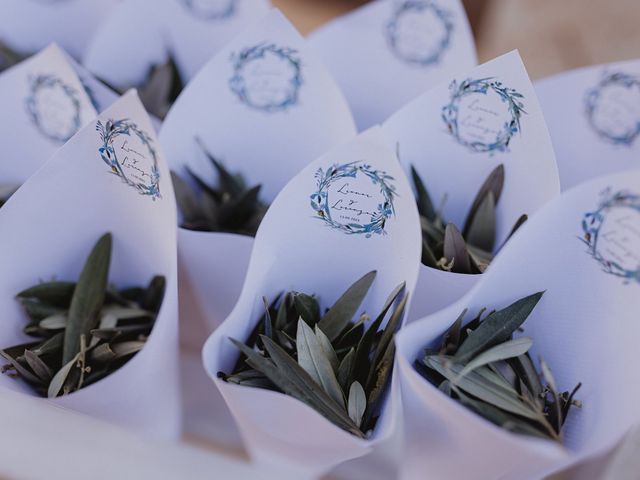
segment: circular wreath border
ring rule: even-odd
[[[320,167],[314,175],[317,182],[317,190],[310,197],[311,208],[316,212],[316,218],[322,221],[328,226],[350,235],[364,234],[367,239],[374,234],[386,235],[385,226],[388,220],[395,215],[394,202],[397,193],[392,182],[394,178],[383,171],[375,170],[369,165],[359,161],[341,164],[334,164],[325,171]],[[347,224],[340,223],[332,218],[328,195],[328,188],[334,182],[343,178],[356,178],[359,172],[371,179],[372,183],[379,186],[384,199],[383,203],[378,204],[377,211],[371,218],[370,222],[366,224],[351,223]]]
[[[509,146],[513,136],[522,131],[521,122],[522,115],[526,113],[523,102],[524,96],[515,89],[504,86],[501,81],[490,78],[474,79],[468,78],[460,83],[454,80],[450,86],[451,95],[450,102],[442,108],[442,118],[447,127],[448,131],[458,143],[477,153],[486,153],[505,152],[509,150]],[[505,123],[502,131],[492,143],[472,142],[467,141],[460,137],[458,123],[459,104],[463,97],[473,94],[481,94],[486,95],[489,90],[495,91],[503,102],[507,103],[512,118]]]
[[[244,50],[239,54],[232,56],[234,72],[232,77],[229,82],[231,90],[240,100],[251,108],[271,113],[284,111],[296,105],[299,99],[299,91],[304,82],[302,74],[302,60],[295,55],[299,52],[293,48],[285,47],[280,47],[274,44],[259,44]],[[244,77],[242,71],[247,64],[257,59],[264,58],[266,53],[271,53],[288,62],[295,69],[295,76],[290,80],[291,92],[287,99],[277,104],[269,105],[258,105],[252,102],[248,95]]]
[[[580,239],[587,245],[589,254],[600,264],[606,273],[622,278],[628,283],[632,281],[640,282],[640,265],[634,270],[624,268],[616,262],[606,259],[598,249],[598,243],[600,231],[606,218],[608,211],[614,208],[631,208],[640,213],[640,195],[625,191],[619,191],[612,194],[611,189],[607,189],[603,194],[603,199],[596,210],[585,214],[582,221],[582,225],[583,235]]]
[[[635,129],[629,130],[626,135],[616,136],[598,127],[595,122],[594,118],[603,90],[612,85],[621,85],[627,88],[636,87],[640,88],[640,78],[623,72],[616,72],[604,76],[597,86],[588,91],[585,98],[585,109],[588,122],[591,127],[598,135],[602,139],[616,145],[631,146],[640,134],[640,119],[638,119]]]
[[[425,66],[430,66],[439,63],[443,55],[450,47],[455,26],[451,18],[451,14],[431,1],[422,1],[410,0],[403,3],[397,7],[391,20],[387,23],[386,30],[387,43],[396,57],[410,64]],[[445,33],[438,45],[433,51],[426,55],[418,57],[409,57],[400,53],[397,46],[398,32],[398,21],[402,15],[413,10],[421,11],[424,10],[432,10],[436,16],[442,23],[445,29]]]
[[[25,102],[28,113],[33,123],[43,135],[51,140],[61,143],[65,143],[78,131],[81,126],[81,104],[77,90],[67,84],[61,79],[53,75],[48,74],[36,75],[31,81],[30,92]],[[60,87],[71,103],[74,109],[73,126],[73,131],[66,135],[56,135],[49,132],[43,127],[37,105],[36,96],[40,90],[48,88],[50,89],[56,87]]]
[[[118,176],[128,185],[135,188],[141,195],[150,196],[154,200],[162,198],[159,187],[160,175],[158,165],[157,153],[151,142],[151,138],[134,123],[126,119],[116,121],[110,120],[104,124],[100,121],[97,122],[96,129],[99,132],[102,144],[99,148],[99,152],[103,161],[110,167],[112,173]],[[151,171],[152,180],[150,185],[130,180],[124,172],[113,147],[113,142],[115,138],[121,135],[131,136],[132,133],[138,137],[148,150],[153,160],[153,165]]]

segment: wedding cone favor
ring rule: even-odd
[[[338,82],[349,102],[360,130],[382,122],[395,111],[430,88],[458,73],[462,73],[474,67],[477,63],[474,41],[462,2],[458,0],[375,0],[322,26],[310,35],[309,40]]]
[[[146,0],[123,0],[95,33],[82,61],[90,71],[113,86],[122,89],[137,86],[144,104],[151,113],[163,117],[183,86],[195,76],[202,66],[239,32],[262,17],[269,9],[269,0],[154,0],[152,5]]]
[[[620,171],[640,168],[638,158],[640,154],[640,60],[629,61],[588,67],[564,73],[536,82],[536,89],[551,135],[557,158],[561,184],[563,190],[596,177]]]
[[[0,306],[5,317],[0,333],[0,349],[4,349],[3,360],[11,364],[0,377],[0,386],[32,395],[45,389],[52,403],[153,435],[174,438],[179,434],[181,419],[178,382],[176,213],[170,176],[149,119],[133,91],[95,119],[89,122],[19,189],[0,211],[0,226],[5,233],[0,280]],[[62,333],[41,344],[51,328]],[[62,348],[55,347],[56,339],[63,340]]]
[[[318,61],[309,53],[301,36],[279,11],[272,11],[260,24],[238,36],[207,64],[179,98],[163,124],[160,139],[177,178],[176,186],[182,215],[181,224],[193,230],[181,229],[179,235],[182,289],[192,289],[193,311],[201,313],[198,322],[207,321],[209,332],[228,315],[238,297],[248,262],[252,241],[245,235],[254,233],[267,206],[290,179],[306,165],[331,148],[351,139],[355,134],[355,127],[346,103],[334,82]]]
[[[250,454],[256,462],[295,472],[299,476],[318,476],[344,461],[363,456],[390,437],[395,430],[396,391],[392,381],[385,382],[382,377],[378,390],[367,397],[367,411],[374,397],[380,394],[378,408],[364,418],[373,418],[373,428],[354,429],[363,412],[365,392],[351,384],[345,389],[350,407],[333,407],[332,411],[342,413],[329,415],[315,400],[327,397],[321,385],[299,370],[310,366],[303,359],[303,336],[312,350],[318,338],[330,353],[329,342],[341,363],[348,354],[380,366],[364,347],[376,330],[384,328],[388,319],[398,327],[402,322],[401,299],[411,295],[417,278],[420,238],[417,211],[410,192],[410,187],[394,155],[386,146],[378,128],[366,132],[351,142],[334,149],[302,170],[279,194],[267,213],[257,235],[246,280],[238,302],[230,315],[208,340],[203,351],[205,368],[223,395],[242,433]],[[290,313],[300,313],[310,324],[294,322],[281,333],[285,313],[263,333],[277,336],[286,344],[286,335],[296,330],[299,367],[293,357],[277,357],[279,350],[262,337],[278,360],[291,364],[306,386],[301,392],[303,400],[286,390],[275,391],[233,383],[234,365],[244,363],[239,348],[243,342],[253,342],[250,336],[264,317],[266,303],[286,292],[298,292],[281,297]],[[388,312],[376,321],[378,326],[363,337],[361,351],[349,353],[338,347],[344,337],[343,327],[336,327],[336,317],[356,323],[364,311],[373,320],[382,312]],[[389,367],[393,360],[392,331],[387,331],[378,344],[391,346],[385,364]],[[360,326],[352,326],[357,339]],[[341,394],[335,397],[336,405],[342,402]],[[327,370],[322,378],[334,378]],[[370,383],[362,380],[363,390]],[[256,350],[251,355],[263,355]]]
[[[91,38],[115,5],[114,2],[99,0],[68,1],[62,0],[3,0],[0,16],[0,51],[4,47],[14,51],[21,56],[27,56],[41,50],[52,42],[56,42],[76,59],[81,57]]]
[[[2,115],[0,115],[0,149],[4,152],[3,160],[0,164],[0,184],[19,186],[30,176],[85,124],[95,117],[97,113],[73,67],[68,61],[65,53],[55,45],[51,45],[39,53],[0,74],[0,102],[2,106]]]
[[[412,179],[420,212],[423,231],[423,263],[417,289],[418,294],[412,305],[410,320],[417,319],[450,305],[470,289],[489,265],[493,256],[526,219],[559,193],[558,173],[548,131],[528,75],[517,52],[511,52],[435,88],[426,93],[393,115],[383,126],[389,140]]]
[[[470,478],[538,479],[571,465],[604,456],[640,423],[639,386],[633,371],[637,350],[640,273],[640,170],[600,178],[572,189],[542,208],[511,240],[476,286],[458,302],[405,328],[397,337],[399,374],[402,391],[405,434],[404,478],[414,478],[427,472],[435,478],[465,479]],[[450,327],[460,316],[459,329]]]

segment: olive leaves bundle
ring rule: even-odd
[[[490,312],[483,320],[484,310],[463,326],[466,309],[458,318],[444,336],[438,348],[425,350],[424,356],[416,360],[415,367],[423,376],[445,394],[496,425],[512,432],[562,442],[562,428],[573,406],[581,405],[574,397],[582,384],[577,385],[571,392],[560,392],[550,369],[544,361],[540,361],[541,374],[537,371],[529,351],[533,343],[530,338],[522,337],[514,338],[514,333],[519,330],[543,296],[543,291],[519,300],[502,310]]]
[[[499,165],[490,174],[479,190],[468,213],[462,231],[452,223],[447,223],[441,213],[442,208],[436,209],[422,180],[414,167],[411,168],[412,178],[415,187],[418,209],[420,214],[423,237],[422,263],[429,267],[462,274],[479,274],[484,272],[492,260],[496,241],[496,208],[503,190],[505,174],[503,165]],[[509,237],[527,221],[527,215],[522,215],[515,224]]]
[[[118,290],[108,284],[112,245],[112,234],[105,234],[96,243],[87,259],[77,282],[53,281],[39,284],[18,293],[17,298],[29,318],[29,322],[24,329],[24,333],[35,338],[30,342],[4,349],[0,353],[9,363],[3,367],[2,371],[27,383],[39,394],[51,398],[69,394],[94,383],[119,369],[143,348],[150,333],[163,300],[165,288],[165,277],[155,276],[147,288],[134,287]]]
[[[184,87],[184,83],[182,80],[174,59],[170,56],[166,62],[162,64],[153,66],[149,72],[146,81],[138,87],[138,94],[141,101],[149,113],[157,117],[161,120],[165,118],[170,108],[178,97]]]
[[[197,141],[216,171],[219,179],[217,187],[210,185],[187,167],[188,174],[201,191],[196,193],[187,182],[174,172],[171,173],[177,202],[183,216],[182,228],[198,231],[234,233],[251,236],[255,236],[257,229],[268,208],[259,198],[261,185],[248,188],[242,176],[238,174],[232,174],[204,148],[203,144]]]
[[[305,293],[289,292],[269,304],[265,298],[265,313],[245,344],[235,339],[230,339],[241,352],[232,374],[218,373],[219,377],[228,382],[245,386],[275,390],[302,401],[340,428],[360,438],[365,438],[375,426],[384,392],[392,370],[395,351],[394,337],[402,318],[408,298],[404,291],[404,283],[391,293],[377,317],[367,325],[370,319],[365,313],[354,319],[376,276],[376,272],[370,272],[356,282],[322,315],[318,299]],[[390,311],[390,317],[385,327],[381,326]]]

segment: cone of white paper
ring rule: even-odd
[[[31,54],[55,42],[76,58],[81,57],[90,40],[109,13],[115,7],[114,3],[101,0],[68,1],[64,0],[3,0],[0,10],[0,42],[4,42],[11,48],[23,54]]]
[[[322,304],[331,305],[349,285],[369,271],[377,270],[377,277],[361,309],[370,313],[378,311],[393,288],[405,280],[409,294],[413,291],[418,271],[417,261],[420,254],[420,236],[417,209],[410,193],[410,187],[394,155],[385,147],[380,130],[376,128],[333,150],[308,166],[286,186],[273,203],[258,231],[247,277],[239,300],[232,313],[208,340],[203,351],[205,368],[220,390],[240,428],[253,460],[297,471],[298,475],[319,476],[341,462],[365,455],[377,444],[389,438],[394,431],[395,389],[391,387],[389,397],[373,435],[367,440],[359,439],[335,426],[310,407],[291,397],[271,391],[235,386],[216,378],[219,371],[230,372],[240,353],[229,340],[230,336],[244,342],[260,316],[262,297],[273,298],[280,292],[293,289],[318,296]],[[324,193],[335,200],[326,205],[325,214],[320,216],[311,199]],[[320,178],[332,166],[340,173],[328,184]],[[391,207],[380,210],[379,217],[375,222],[371,215],[388,201]],[[346,205],[360,210],[347,210]]]
[[[462,2],[458,0],[375,0],[322,26],[309,36],[310,44],[318,53],[338,82],[349,102],[360,130],[382,122],[397,109],[432,87],[458,73],[465,73],[477,64],[474,40]]]
[[[0,114],[0,149],[3,153],[3,160],[0,164],[0,184],[21,184],[49,159],[53,154],[83,126],[95,117],[97,113],[65,53],[55,45],[51,45],[39,53],[0,74],[0,103],[2,107]]]
[[[179,434],[181,419],[178,374],[178,346],[176,228],[176,209],[169,171],[154,135],[150,121],[135,93],[131,91],[107,111],[85,127],[64,146],[34,175],[19,190],[0,211],[0,227],[4,233],[0,246],[3,270],[0,276],[0,306],[6,317],[0,332],[0,344],[3,348],[25,342],[25,316],[14,296],[42,279],[54,278],[72,281],[77,279],[86,258],[98,238],[106,232],[113,233],[113,251],[109,281],[119,287],[146,285],[154,275],[164,275],[167,281],[166,293],[154,327],[143,349],[121,368],[102,380],[67,396],[46,401],[157,436],[174,438]],[[24,384],[3,374],[0,378],[0,387],[23,391],[28,394],[33,391]],[[124,121],[114,135],[101,129],[110,121]],[[108,165],[101,155],[101,148],[109,148],[116,163]]]
[[[561,184],[563,190],[599,176],[627,170],[640,168],[640,59],[584,68],[561,74],[536,82],[535,86],[545,118],[548,124],[557,158]]]
[[[124,87],[140,85],[144,82],[152,66],[165,63],[170,54],[174,60],[185,84],[197,74],[201,67],[237,34],[267,13],[270,5],[268,0],[154,0],[151,5],[148,0],[123,0],[95,33],[83,58],[83,64],[92,72],[113,85]]]
[[[518,219],[523,214],[532,215],[544,204],[559,194],[559,182],[555,158],[548,131],[532,85],[518,53],[514,51],[484,64],[429,91],[393,115],[383,126],[391,146],[396,149],[405,168],[415,167],[436,206],[445,198],[443,213],[445,219],[461,228],[476,194],[491,171],[501,163],[505,169],[505,181],[502,195],[497,205],[496,218],[497,222],[496,245],[501,247]],[[480,276],[444,272],[422,265],[416,296],[410,315],[410,322],[449,305],[461,297],[479,280]]]
[[[417,474],[450,479],[486,478],[517,479],[538,479],[568,465],[606,452],[620,441],[628,430],[640,422],[640,409],[636,400],[640,394],[640,384],[629,368],[634,365],[640,328],[637,319],[640,300],[640,170],[601,178],[573,189],[546,206],[518,232],[496,259],[492,267],[466,296],[449,308],[416,322],[402,331],[397,338],[398,353],[397,364],[402,390],[406,438],[403,478],[417,478]],[[532,359],[543,358],[551,369],[560,391],[570,390],[581,381],[582,387],[576,396],[584,405],[571,411],[564,429],[565,445],[510,433],[485,420],[440,392],[414,369],[413,364],[427,346],[438,340],[466,307],[472,316],[482,308],[499,309],[538,291],[545,291],[543,298],[523,326],[524,335],[533,339]]]

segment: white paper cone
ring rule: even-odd
[[[547,128],[532,85],[518,53],[514,51],[473,69],[469,73],[437,86],[393,115],[383,126],[391,145],[397,149],[401,161],[407,170],[413,165],[424,183],[436,208],[446,196],[443,212],[445,219],[462,229],[469,209],[479,189],[491,171],[502,163],[505,169],[505,184],[497,209],[496,245],[500,247],[507,238],[518,218],[523,214],[532,215],[544,204],[559,194],[559,183],[554,154]],[[413,320],[434,312],[457,299],[469,289],[477,279],[451,273],[447,279],[425,267],[421,272],[420,286],[425,286],[426,290],[419,289],[409,317]]]
[[[214,168],[196,141],[199,137],[209,150],[229,171],[241,173],[250,185],[262,184],[260,198],[269,204],[287,182],[309,163],[328,150],[352,138],[356,133],[352,118],[342,94],[320,62],[308,53],[303,39],[291,24],[278,11],[272,11],[260,24],[238,36],[207,64],[180,96],[164,122],[160,138],[173,168],[188,182],[187,166],[213,185],[218,182]],[[201,349],[206,338],[230,313],[238,298],[249,262],[253,238],[233,234],[196,232],[179,229],[179,256],[181,276],[180,291],[181,305],[188,305],[188,311],[181,307],[182,335],[191,348]],[[244,102],[230,86],[237,55],[257,45],[270,45],[279,48],[301,66],[299,74],[303,81],[296,93],[298,102],[279,109],[261,109]],[[280,65],[285,81],[290,73],[287,63]],[[246,76],[257,75],[261,72],[252,70]],[[211,415],[217,418],[217,412],[212,410]]]
[[[55,0],[3,0],[0,10],[0,40],[6,43],[12,48],[22,53],[34,53],[54,41],[76,58],[80,58],[89,41],[105,18],[114,7],[114,3],[101,0],[85,0],[77,1]]]
[[[331,305],[353,281],[371,270],[377,270],[378,275],[361,309],[371,313],[378,311],[393,288],[406,280],[409,293],[413,290],[417,276],[420,240],[417,210],[407,181],[394,155],[385,147],[380,130],[376,129],[362,135],[352,142],[336,148],[307,167],[287,185],[273,203],[258,231],[246,280],[239,301],[231,314],[208,340],[203,351],[204,366],[222,393],[239,426],[252,457],[261,463],[271,462],[313,476],[322,474],[341,462],[365,455],[374,446],[390,437],[394,426],[393,401],[387,403],[387,407],[370,440],[361,440],[335,426],[314,410],[291,397],[276,392],[230,385],[217,378],[218,371],[229,372],[240,353],[228,337],[245,341],[260,315],[262,297],[273,298],[280,292],[293,289],[316,294],[322,303]],[[346,188],[371,196],[366,200],[356,193],[345,195],[344,201],[363,209],[363,214],[349,213],[338,203],[330,204],[324,217],[319,216],[313,198],[325,191],[337,199]],[[365,213],[390,200],[395,214],[386,209],[382,214],[388,221],[369,225],[370,215]],[[387,186],[395,187],[395,195],[372,182],[370,175],[374,170]],[[336,167],[334,181],[318,183],[332,165]],[[349,177],[341,176],[354,165],[360,169]],[[393,178],[381,177],[383,171]],[[353,234],[346,233],[350,224]]]
[[[2,109],[0,116],[0,150],[4,152],[3,160],[0,164],[0,183],[5,184],[15,183],[20,184],[30,176],[84,125],[95,117],[97,113],[93,106],[73,68],[67,60],[66,54],[54,44],[39,53],[0,74],[0,102]]]
[[[349,102],[360,130],[382,122],[406,103],[432,87],[456,74],[471,70],[477,63],[474,40],[462,3],[458,0],[375,0],[321,27],[310,35],[309,40],[338,82]]]
[[[180,431],[178,360],[176,209],[169,171],[153,134],[151,123],[135,93],[131,91],[112,107],[85,127],[51,158],[9,201],[0,211],[0,227],[5,234],[0,242],[0,260],[4,267],[0,279],[0,306],[6,317],[0,333],[0,344],[3,348],[25,342],[28,338],[21,332],[27,320],[15,297],[16,293],[44,279],[76,280],[91,248],[102,234],[112,231],[114,244],[109,281],[119,287],[146,286],[154,275],[165,275],[167,282],[165,297],[152,332],[144,348],[120,369],[102,380],[70,395],[50,400],[55,404],[158,436],[175,438]],[[116,122],[125,118],[128,131],[103,137],[99,129],[110,121]],[[33,392],[23,382],[1,375],[0,382],[2,388]],[[115,174],[100,155],[105,143],[112,149],[111,154],[123,174]]]
[[[418,472],[428,472],[436,478],[494,478],[509,479],[540,478],[563,467],[608,451],[640,420],[640,409],[637,402],[640,386],[636,375],[625,366],[633,365],[637,351],[640,274],[640,170],[601,178],[571,190],[545,207],[521,230],[498,256],[491,268],[468,294],[454,305],[407,327],[397,337],[399,374],[402,390],[406,436],[404,478],[414,478]],[[523,297],[544,290],[544,296],[524,325],[524,335],[533,339],[532,359],[543,358],[552,370],[560,391],[569,390],[581,381],[583,386],[575,397],[583,402],[583,408],[572,410],[565,426],[565,449],[556,443],[508,433],[445,396],[414,370],[413,364],[423,350],[442,335],[464,309],[470,308],[469,318],[484,307],[500,309]],[[591,244],[585,244],[585,231],[590,232]]]
[[[88,69],[111,84],[123,87],[139,85],[144,81],[153,65],[164,63],[169,55],[173,57],[185,83],[191,80],[205,63],[236,35],[245,28],[262,17],[269,9],[269,0],[153,0],[151,5],[148,0],[124,0],[114,8],[112,13],[93,37],[83,61]]]
[[[561,184],[563,190],[596,177],[621,171],[640,168],[640,64],[640,60],[588,67],[561,74],[536,82],[536,89],[551,135],[557,158]]]

